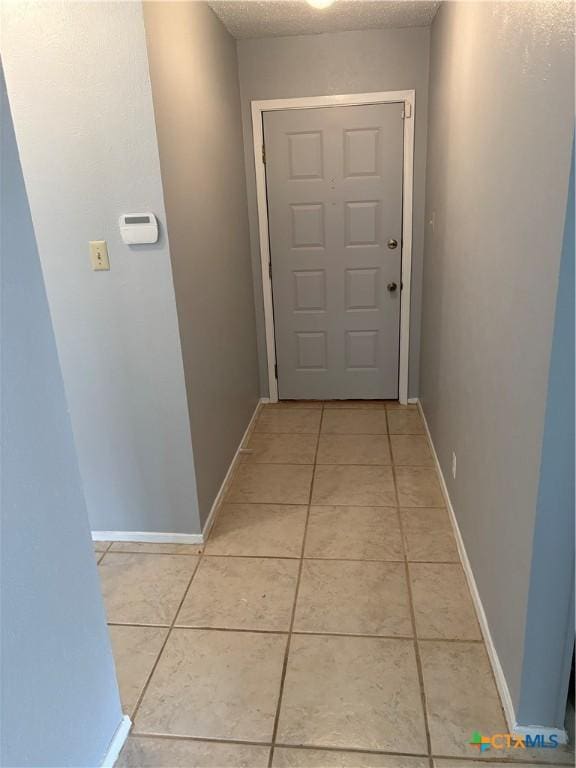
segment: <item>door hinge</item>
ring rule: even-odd
[[[270,260],[269,262],[269,276],[271,280],[272,278],[272,265]]]
[[[262,163],[265,164],[266,164],[266,153],[265,146],[266,145],[262,144]]]
[[[410,102],[405,102],[404,105],[404,109],[402,112],[402,117],[403,119],[407,119],[412,117],[412,106]]]
[[[278,367],[277,363],[275,363],[274,367],[275,377],[277,381],[278,379]]]

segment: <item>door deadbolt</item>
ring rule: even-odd
[[[394,249],[397,247],[398,243],[396,239],[390,239],[387,244],[389,249]]]
[[[387,290],[390,292],[395,292],[397,289],[397,283],[395,282],[391,282],[387,284]]]

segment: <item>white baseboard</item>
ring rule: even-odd
[[[128,715],[124,715],[111,741],[103,761],[102,764],[102,768],[113,768],[116,761],[129,734],[132,724],[130,717]]]
[[[242,449],[253,429],[260,409],[263,404],[269,402],[269,398],[261,398],[258,402],[248,425],[242,437],[219,490],[215,498],[210,511],[203,528],[202,537],[202,542],[206,541],[215,519],[217,511],[223,500],[237,465],[238,459]]]
[[[204,540],[202,534],[193,534],[154,532],[120,531],[92,531],[92,541],[132,542],[153,543],[186,544],[202,544]]]
[[[463,540],[442,470],[422,406],[420,399],[417,399],[418,408],[423,421],[435,464],[440,480],[442,490],[456,540],[457,546],[472,598],[478,620],[484,640],[496,683],[500,696],[509,732],[515,732],[516,718],[512,699],[494,643],[491,634],[490,629]]]
[[[230,482],[242,448],[253,429],[261,405],[269,401],[262,397],[258,402],[250,421],[244,433],[215,499],[203,528],[202,533],[194,534],[155,532],[116,531],[92,531],[92,541],[132,542],[139,543],[201,544],[205,542],[213,524],[216,512],[223,499]]]
[[[550,736],[555,736],[560,744],[565,744],[569,741],[566,730],[540,726],[523,726],[518,724],[511,695],[491,634],[488,622],[477,586],[445,480],[420,399],[418,397],[417,402],[419,411],[423,421],[435,464],[440,480],[442,490],[453,529],[459,553],[468,584],[498,690],[501,700],[509,732],[521,736],[529,736],[533,738],[540,735],[549,741]]]
[[[409,403],[407,404],[418,404],[419,402],[419,398],[408,398],[407,402]]]
[[[532,725],[519,725],[517,720],[512,699],[494,642],[482,603],[474,575],[450,497],[436,450],[420,398],[417,398],[418,409],[422,418],[438,474],[440,478],[440,484],[456,540],[456,542],[476,612],[478,620],[500,697],[509,732],[521,736],[542,736],[548,741],[552,735],[557,738],[559,744],[568,744],[568,733],[563,728],[548,728],[544,726]]]

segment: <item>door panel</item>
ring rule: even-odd
[[[349,107],[337,107],[267,112],[263,115],[266,156],[266,172],[279,396],[284,399],[397,398],[398,376],[401,267],[403,138],[402,103]],[[397,240],[398,248],[389,249],[388,241]],[[391,282],[398,286],[394,292],[386,288]]]

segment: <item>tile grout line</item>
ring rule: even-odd
[[[299,565],[289,628],[282,670],[276,710],[271,739],[271,745],[268,763],[268,768],[272,768],[281,709],[291,644],[301,580],[304,561],[304,555],[309,522],[317,461],[324,411],[323,404],[320,410],[320,419],[318,427],[316,446],[312,475],[310,485],[306,517],[299,561]]]
[[[144,551],[136,549],[108,550],[110,551],[101,554],[112,555],[134,555],[172,557],[200,557],[200,551],[204,545],[193,545],[183,544],[178,546],[189,546],[198,547],[197,551],[193,552],[178,552],[152,551],[148,550]]]
[[[204,631],[227,632],[254,634],[290,635],[289,630],[248,628],[228,626],[189,625],[176,623],[173,628],[192,631]],[[412,634],[402,635],[332,632],[300,630],[294,630],[290,633],[297,636],[338,637],[410,641],[414,639]],[[483,644],[482,639],[444,638],[432,637],[418,637],[421,642]],[[170,625],[146,624],[114,622],[108,622],[108,626],[119,627],[134,627],[146,629],[170,629]]]
[[[430,767],[432,768],[432,748],[428,717],[426,694],[424,684],[423,671],[418,638],[414,605],[410,580],[410,576],[400,509],[398,490],[394,465],[392,465],[391,470],[392,474],[401,541],[404,557],[404,566],[413,634],[413,644],[415,656],[420,693],[428,755]],[[388,432],[389,448],[392,456],[392,446],[389,433]],[[386,418],[388,425],[388,412]]]
[[[179,613],[186,598],[203,559],[204,546],[198,555],[198,559],[195,567],[189,580],[183,595],[174,614],[173,620],[169,626],[164,640],[154,663],[130,716],[132,721],[132,727],[134,727],[135,720],[152,678],[154,674],[174,628],[176,624],[176,620]]]
[[[157,732],[133,732],[132,736],[141,739],[158,739],[167,741],[186,742],[194,742],[241,746],[253,746],[266,748],[270,748],[271,742],[263,741],[235,739],[230,739],[207,736],[195,736],[186,734],[179,734],[177,735]]]
[[[227,501],[226,504],[236,506],[288,506],[305,507],[308,505],[301,503],[300,504],[289,502],[263,502],[253,501],[247,502]],[[331,507],[334,506],[356,506],[374,508],[393,509],[397,508],[397,504],[372,504],[368,505],[348,504],[325,504],[315,503],[311,506]],[[410,505],[403,505],[398,508],[409,510],[422,510],[426,509],[441,510],[446,510],[445,505],[419,506]],[[186,545],[184,546],[201,546],[203,545]],[[344,465],[334,465],[337,466],[346,466]]]
[[[391,563],[404,563],[404,557],[395,559],[393,558],[371,558],[304,556],[304,560],[313,560],[331,562],[368,562]],[[205,557],[210,558],[257,559],[296,560],[301,558],[291,555],[252,555],[230,554],[208,553]],[[411,564],[448,565],[461,565],[457,560],[409,560]],[[391,507],[385,509],[395,510],[396,508]]]
[[[430,757],[424,753],[414,752],[396,752],[384,750],[349,747],[345,748],[322,745],[309,745],[285,743],[281,742],[276,744],[278,748],[306,751],[318,750],[333,753],[363,754],[383,756],[438,759],[468,763],[477,765],[479,756],[434,755]],[[135,737],[147,740],[157,739],[167,741],[181,741],[240,746],[253,746],[267,748],[271,748],[271,742],[185,735],[176,735],[151,732],[147,733],[134,733]],[[521,758],[506,755],[502,764],[503,757],[496,756],[483,758],[481,763],[489,766],[497,763],[499,767],[503,764],[518,768],[539,768],[534,762],[527,762]],[[560,763],[552,762],[546,764],[546,768],[568,768],[569,763]],[[545,768],[544,764],[540,767]]]
[[[289,502],[282,502],[272,501],[274,502],[262,501],[258,502],[254,501],[235,501],[233,502],[225,502],[229,505],[232,504],[236,505],[273,506],[293,506],[306,507],[306,504]],[[310,506],[330,507],[335,506],[341,507],[360,506],[366,506],[376,508],[393,509],[397,506],[393,504],[385,505],[381,505],[335,504],[325,504],[315,503]],[[424,507],[410,507],[414,509],[424,509]],[[311,466],[315,467],[315,465],[295,465],[298,466]],[[346,466],[344,465],[334,465],[337,466]],[[317,465],[321,467],[322,465]]]
[[[98,551],[94,549],[95,557],[97,566],[101,562],[105,554],[107,554],[112,546],[113,542],[110,541],[106,543],[105,549]],[[92,540],[92,546],[94,547],[95,542]]]
[[[383,437],[389,435],[393,437],[426,437],[425,433],[421,432],[394,432],[390,433],[386,432],[358,432],[340,431],[336,432],[324,431],[321,436],[335,437],[356,436]],[[269,437],[281,435],[281,436],[314,437],[317,432],[288,431],[284,432],[279,430],[266,432],[255,429],[250,435],[260,435]]]

